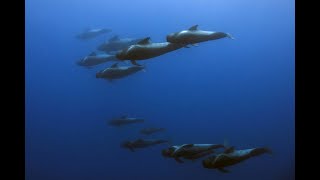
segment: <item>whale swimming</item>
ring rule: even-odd
[[[77,35],[76,34],[76,38],[83,40],[86,40],[91,39],[103,34],[108,33],[112,31],[113,30],[105,28],[102,28],[98,29],[87,29],[83,32]]]
[[[225,146],[221,144],[184,144],[182,145],[178,145],[172,146],[167,149],[162,150],[162,155],[165,157],[174,158],[177,162],[182,163],[184,162],[179,158],[189,159],[190,160],[194,160],[208,155],[214,153],[213,149],[224,148]]]
[[[116,58],[120,60],[130,60],[132,64],[137,65],[136,60],[143,60],[159,56],[167,53],[181,48],[185,46],[186,45],[167,42],[159,43],[152,43],[149,36],[136,44],[132,45],[116,54]]]
[[[121,38],[120,40],[119,36],[116,35],[112,37],[109,40],[102,44],[97,47],[97,50],[106,52],[110,54],[114,54],[118,53],[118,51],[128,48],[129,46],[137,43],[143,39],[141,38],[136,38],[138,39],[130,38]]]
[[[159,132],[162,132],[166,130],[165,128],[156,128],[150,127],[152,128],[144,128],[140,130],[141,135],[142,134],[149,135]]]
[[[119,79],[130,75],[145,69],[145,66],[139,66],[133,65],[135,66],[118,66],[118,63],[115,63],[110,67],[100,71],[96,73],[96,78],[102,78],[106,79],[110,81],[115,79]]]
[[[126,148],[133,152],[136,150],[134,149],[140,148],[144,148],[160,144],[166,143],[170,142],[168,140],[158,139],[136,139],[138,140],[130,141],[126,141],[121,144],[121,147]]]
[[[224,173],[228,173],[229,171],[225,169],[225,167],[234,165],[246,160],[252,157],[258,156],[267,153],[272,155],[272,151],[268,148],[265,147],[248,149],[240,150],[236,150],[235,151],[233,147],[226,149],[226,151],[217,155],[214,155],[202,161],[202,164],[204,168],[212,169],[216,169]]]
[[[126,115],[122,116],[118,118],[113,119],[109,121],[108,120],[108,125],[112,126],[116,126],[118,127],[131,124],[139,123],[143,123],[144,121],[144,119],[138,118],[132,118],[131,116],[131,118]]]
[[[77,65],[86,67],[90,67],[94,66],[107,62],[116,61],[120,61],[114,56],[116,55],[110,55],[105,53],[101,54],[97,54],[94,52],[75,63],[77,64]]]
[[[198,29],[198,25],[194,25],[187,30],[183,30],[179,32],[172,33],[168,35],[167,34],[166,40],[167,38],[167,42],[174,43],[179,43],[187,45],[190,44],[196,45],[194,44],[198,43],[213,40],[215,40],[227,37],[233,39],[234,39],[230,34],[222,32],[206,31],[200,30]]]

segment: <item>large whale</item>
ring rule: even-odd
[[[114,36],[104,43],[98,46],[97,49],[97,50],[102,51],[104,51],[110,54],[115,54],[119,51],[127,48],[131,45],[135,44],[142,40],[142,38],[136,38],[138,39],[130,38],[121,38],[120,40],[119,36],[116,35]]]
[[[91,39],[103,34],[108,33],[112,31],[113,30],[105,28],[101,28],[99,29],[87,29],[83,32],[77,35],[76,38],[83,40],[86,40]]]
[[[136,44],[132,45],[116,54],[116,58],[120,60],[130,60],[132,64],[137,65],[136,60],[143,60],[159,56],[167,53],[181,48],[185,46],[186,45],[167,42],[159,43],[152,43],[149,36]]]
[[[100,71],[96,73],[96,78],[102,78],[106,79],[110,81],[115,79],[119,79],[130,75],[145,69],[145,66],[139,66],[133,65],[135,66],[118,66],[118,63],[115,63],[110,67]]]
[[[212,150],[219,148],[224,148],[225,146],[221,144],[185,144],[181,145],[178,145],[172,146],[167,149],[162,150],[162,155],[165,157],[174,158],[177,162],[182,163],[184,162],[179,158],[189,159],[190,160],[194,160],[208,155],[214,153],[214,151]]]
[[[77,65],[86,67],[90,67],[98,65],[104,63],[114,61],[120,61],[114,56],[116,55],[112,55],[104,53],[100,54],[96,54],[95,52],[91,53],[91,54],[76,62]]]
[[[272,151],[268,148],[265,147],[248,149],[240,150],[236,150],[235,151],[233,147],[231,147],[224,152],[217,155],[214,155],[202,161],[203,168],[204,167],[210,169],[216,169],[224,173],[228,173],[229,171],[225,169],[225,167],[234,165],[246,160],[252,157],[258,156],[267,153],[272,155]]]
[[[167,34],[166,40],[167,38],[167,42],[174,43],[179,43],[187,45],[190,44],[194,44],[207,41],[220,39],[223,38],[227,37],[233,39],[234,39],[230,34],[222,32],[206,31],[200,30],[198,29],[198,25],[194,25],[187,30],[183,30],[179,32],[172,33],[168,35]]]

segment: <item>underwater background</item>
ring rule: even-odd
[[[124,0],[25,0],[25,7],[25,131],[25,171],[27,180],[103,180],[137,179],[146,180],[181,179],[189,180],[200,179],[240,180],[290,180],[295,179],[295,125],[295,89],[295,56],[294,0]],[[226,38],[218,40],[200,43],[198,47],[183,48],[158,57],[138,62],[147,66],[146,72],[139,72],[128,77],[110,82],[95,77],[96,72],[112,65],[112,63],[106,63],[90,69],[77,66],[75,62],[95,50],[97,46],[113,36],[138,38],[151,37],[152,42],[165,42],[167,34],[186,29],[196,24],[200,25],[198,29],[229,32],[236,40]],[[232,173],[225,174],[213,169],[202,168],[201,160],[186,162],[182,164],[161,156],[161,150],[168,146],[164,144],[131,152],[120,147],[120,143],[125,140],[132,140],[146,136],[139,134],[139,129],[150,126],[163,127],[168,130],[150,137],[169,139],[174,144],[197,143],[222,143],[226,140],[237,149],[242,149],[266,146],[273,150],[273,155],[262,155],[228,168]],[[145,118],[145,123],[118,128],[106,125],[108,120],[126,114],[130,116]],[[88,41],[80,41],[74,36],[88,27],[93,28],[111,28],[111,32]]]

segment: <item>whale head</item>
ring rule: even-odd
[[[167,149],[163,149],[161,152],[163,157],[172,157],[173,153],[175,149],[172,147],[171,147]]]
[[[96,73],[96,78],[103,78],[103,73],[104,72],[100,71]]]

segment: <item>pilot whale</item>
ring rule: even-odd
[[[120,61],[114,56],[116,55],[110,55],[105,53],[101,54],[96,54],[95,52],[91,53],[91,54],[76,62],[77,65],[86,67],[90,67],[98,65],[106,62],[115,61]]]
[[[190,44],[194,44],[207,41],[220,39],[223,38],[227,37],[233,39],[235,39],[228,33],[221,32],[207,31],[199,30],[198,27],[198,25],[194,25],[187,30],[183,30],[179,32],[172,33],[168,35],[167,34],[166,40],[167,38],[167,42],[173,43]]]
[[[96,73],[96,78],[103,78],[108,80],[111,81],[115,79],[119,79],[130,75],[145,69],[145,66],[139,66],[133,65],[135,66],[118,66],[118,63],[115,63],[110,67]]]
[[[167,42],[159,43],[152,43],[149,36],[136,44],[132,45],[116,54],[116,58],[120,60],[130,60],[132,64],[137,65],[136,60],[143,60],[148,59],[162,55],[167,53],[181,48],[185,46],[185,45]]]
[[[86,40],[91,39],[103,34],[108,33],[112,31],[111,29],[101,28],[99,29],[87,29],[83,32],[77,35],[76,38],[83,40]]]

